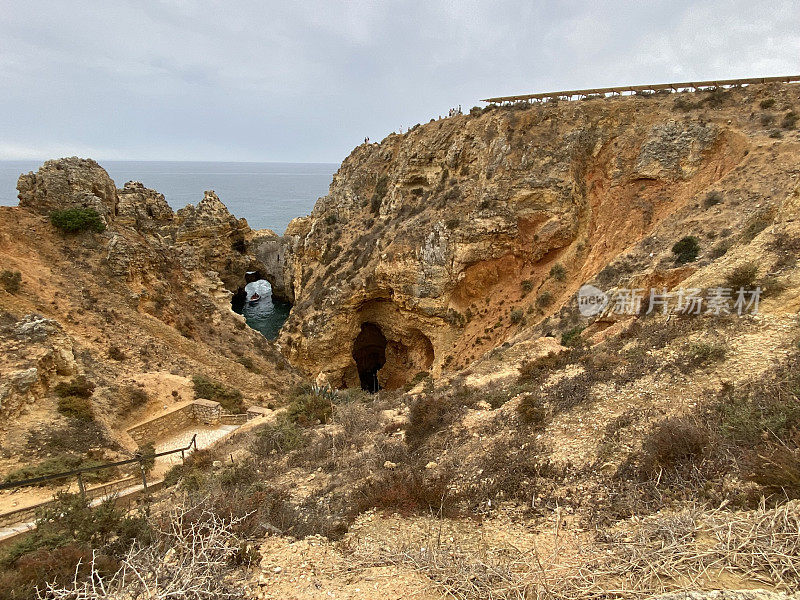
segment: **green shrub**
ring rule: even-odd
[[[117,570],[121,558],[135,541],[147,545],[153,541],[153,532],[142,513],[125,514],[115,506],[115,499],[110,498],[95,508],[90,508],[87,500],[78,495],[60,492],[53,503],[37,512],[36,527],[7,550],[2,557],[3,571],[0,575],[0,597],[11,600],[27,600],[41,597],[47,583],[69,587],[73,580],[82,581],[89,575],[89,566],[93,564],[100,576],[109,576]]]
[[[18,271],[3,270],[0,274],[0,284],[8,293],[15,294],[19,291],[21,284],[21,273]]]
[[[287,418],[292,422],[304,427],[327,423],[333,411],[333,396],[307,385],[300,385],[293,390],[290,396],[290,402],[287,408]]]
[[[725,385],[718,396],[708,409],[710,421],[718,423],[717,427],[724,437],[738,444],[750,447],[760,442],[765,435],[772,439],[786,441],[794,431],[800,430],[800,357],[794,355],[787,362],[772,369],[758,379],[742,386]]]
[[[687,345],[678,355],[675,360],[675,366],[681,371],[685,373],[689,373],[697,369],[715,362],[723,361],[727,355],[728,349],[724,343],[711,341],[713,342],[694,342]]]
[[[748,262],[737,266],[728,273],[725,278],[726,285],[735,291],[741,288],[749,289],[754,285],[758,272],[758,264],[754,262]]]
[[[278,423],[264,425],[255,430],[254,434],[254,438],[251,444],[250,449],[256,456],[264,458],[274,453],[279,454],[285,453],[303,446],[304,438],[302,430],[294,423],[286,419],[281,419]]]
[[[231,413],[240,414],[245,412],[245,408],[242,393],[237,389],[227,386],[201,375],[195,375],[192,379],[196,398],[202,398],[218,402],[226,410]]]
[[[549,306],[554,300],[553,294],[548,291],[544,291],[537,297],[536,301],[536,305],[541,308],[544,307]]]
[[[576,326],[563,333],[561,339],[561,345],[568,347],[576,347],[585,345],[585,340],[580,336],[585,327],[583,326]]]
[[[54,389],[55,393],[60,397],[74,396],[86,398],[91,397],[95,388],[95,384],[87,380],[85,376],[79,376],[68,382],[62,382],[56,385]]]
[[[529,279],[524,279],[520,284],[521,289],[523,293],[523,295],[526,295],[530,293],[533,289],[533,282]]]
[[[94,209],[88,208],[72,208],[68,209],[53,211],[50,215],[50,220],[53,225],[64,233],[73,234],[85,231],[90,231],[101,232],[105,230],[105,225],[100,215]]]
[[[766,110],[771,108],[775,105],[775,101],[776,102],[774,98],[767,98],[762,100],[759,104],[760,108]]]
[[[74,418],[83,421],[93,421],[95,417],[94,409],[91,402],[90,398],[79,396],[65,396],[59,398],[57,408],[58,412],[68,417]]]
[[[557,281],[562,282],[566,280],[567,272],[564,266],[560,263],[556,263],[551,267],[550,272],[550,276],[557,280]]]
[[[674,244],[672,248],[672,252],[675,256],[676,264],[685,264],[696,260],[700,250],[699,242],[697,238],[693,236],[686,236]]]
[[[524,315],[524,310],[516,308],[511,311],[510,316],[510,320],[512,324],[518,324],[523,321]]]

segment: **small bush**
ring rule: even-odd
[[[529,294],[533,289],[533,283],[530,279],[526,279],[521,282],[520,286],[523,293],[525,295]]]
[[[775,445],[764,451],[753,453],[744,461],[744,468],[745,478],[758,484],[770,492],[795,498],[800,497],[800,450],[790,448],[784,445]]]
[[[352,493],[356,503],[352,510],[356,514],[372,508],[384,510],[393,510],[405,515],[422,512],[455,516],[455,503],[448,486],[451,476],[447,473],[427,472],[423,469],[403,468],[379,474],[375,479],[368,479]]]
[[[196,398],[203,398],[214,401],[219,402],[224,409],[232,413],[239,414],[245,412],[245,408],[242,393],[237,389],[226,386],[201,375],[195,375],[192,379]]]
[[[291,395],[291,400],[287,409],[287,416],[290,421],[304,427],[309,427],[327,423],[333,411],[333,403],[332,398],[329,394],[321,393],[308,386],[302,385],[294,389]]]
[[[693,419],[686,417],[672,417],[662,421],[656,425],[643,443],[644,465],[653,472],[659,468],[672,468],[701,457],[709,442],[709,435],[705,428]]]
[[[510,316],[510,320],[512,324],[518,324],[522,321],[524,317],[524,313],[522,309],[516,308],[511,311]]]
[[[517,413],[523,422],[538,429],[545,426],[548,414],[546,408],[539,396],[532,394],[526,394],[521,400],[517,408]]]
[[[453,396],[445,396],[433,393],[429,393],[420,397],[411,407],[409,418],[409,423],[406,430],[406,439],[411,446],[418,445],[427,437],[443,428],[455,418],[455,400]]]
[[[72,208],[68,209],[53,211],[50,215],[50,220],[53,225],[64,233],[73,234],[85,231],[90,231],[101,232],[105,230],[105,225],[101,217],[94,209],[88,208]]]
[[[155,465],[155,458],[156,448],[152,442],[147,442],[139,446],[137,453],[143,457],[141,463],[146,473],[150,473]]]
[[[541,308],[548,306],[552,304],[554,300],[553,294],[549,291],[545,291],[539,295],[536,300],[536,305]]]
[[[123,361],[128,358],[126,354],[118,347],[114,345],[109,348],[108,355],[112,360],[119,361]]]
[[[759,104],[760,108],[766,110],[771,108],[775,105],[775,101],[776,102],[774,98],[768,98],[761,100]]]
[[[561,353],[551,352],[548,354],[526,362],[521,365],[518,381],[521,385],[527,382],[532,382],[536,384],[541,384],[547,377],[550,373],[564,365],[565,360]]]
[[[709,253],[709,257],[713,259],[717,259],[726,254],[728,250],[732,247],[733,243],[731,240],[723,240],[713,247]]]
[[[582,373],[569,377],[564,377],[542,391],[543,396],[549,404],[553,414],[557,414],[569,411],[578,406],[587,404],[592,401],[592,389],[595,382],[594,375],[588,371],[583,371]]]
[[[757,380],[741,386],[725,385],[716,399],[712,402],[707,410],[709,414],[708,419],[717,424],[717,428],[724,437],[739,445],[752,446],[759,443],[765,434],[772,439],[787,440],[794,431],[800,430],[800,357],[794,355],[787,362],[772,369]]]
[[[58,412],[68,417],[74,418],[83,421],[93,421],[95,418],[94,409],[90,399],[86,397],[76,396],[65,396],[58,399]]]
[[[146,405],[149,400],[149,395],[145,390],[136,386],[127,386],[122,390],[122,394],[126,401],[125,411],[130,411],[143,406]]]
[[[677,264],[685,264],[696,260],[700,250],[699,242],[697,238],[693,236],[686,236],[673,245],[672,252],[675,256],[675,260]]]
[[[243,366],[249,371],[255,373],[260,373],[254,362],[252,358],[248,357],[241,357],[237,359],[237,362]]]
[[[789,112],[784,115],[781,125],[784,129],[794,129],[797,123],[800,118],[795,112]]]
[[[749,289],[754,285],[758,272],[758,264],[754,262],[748,262],[737,266],[726,275],[725,281],[726,285],[734,290],[738,290],[741,288]]]
[[[675,365],[679,370],[685,373],[689,373],[697,369],[715,362],[723,361],[727,355],[727,346],[720,342],[695,342],[687,345],[685,349],[676,358]]]
[[[740,236],[740,239],[744,242],[750,242],[765,229],[773,223],[774,215],[771,211],[762,211],[755,216],[748,224]]]
[[[285,419],[273,424],[268,424],[261,427],[256,430],[254,439],[250,446],[251,450],[256,456],[264,458],[272,454],[282,454],[298,448],[302,446],[304,442],[304,438],[302,430],[295,424]]]
[[[703,205],[705,208],[709,208],[718,204],[722,202],[723,196],[721,192],[717,191],[709,191],[706,195],[703,201]]]
[[[54,389],[55,393],[60,397],[74,396],[88,398],[93,394],[95,387],[94,383],[87,380],[85,376],[79,376],[68,382],[62,382],[56,385]]]
[[[562,282],[566,280],[567,272],[564,266],[560,263],[556,263],[551,267],[550,272],[550,276],[557,280],[557,281]]]
[[[561,335],[561,346],[572,347],[577,347],[585,345],[586,341],[580,336],[585,327],[583,326],[576,326]]]
[[[0,274],[0,284],[8,293],[15,294],[19,291],[21,284],[21,273],[18,271],[3,270]]]

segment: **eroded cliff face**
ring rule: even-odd
[[[653,265],[666,258],[673,243],[690,232],[704,195],[712,189],[734,192],[743,204],[719,221],[737,224],[754,210],[747,200],[793,188],[792,172],[774,161],[776,153],[796,151],[795,135],[769,137],[774,128],[761,115],[759,99],[776,98],[775,111],[791,111],[797,100],[796,87],[776,85],[685,95],[696,101],[688,111],[676,104],[676,95],[630,97],[503,108],[431,122],[377,143],[359,146],[342,164],[326,197],[319,200],[310,217],[294,220],[284,238],[286,276],[295,295],[295,306],[279,340],[292,363],[340,388],[358,386],[366,378],[384,387],[399,387],[423,370],[437,374],[460,369],[519,333],[521,328],[540,325],[608,264],[633,249]]]

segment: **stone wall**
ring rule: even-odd
[[[219,403],[203,399],[192,401],[187,401],[168,411],[146,421],[140,423],[128,429],[129,434],[137,444],[141,445],[148,442],[153,442],[169,434],[186,429],[198,423],[209,425],[220,424],[221,408]]]

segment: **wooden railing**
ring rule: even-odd
[[[574,96],[579,96],[583,97],[597,95],[645,92],[656,92],[660,90],[678,91],[685,89],[719,88],[754,84],[775,83],[788,83],[800,81],[800,75],[784,76],[738,79],[717,80],[643,85],[625,86],[559,91],[520,95],[495,97],[481,100],[488,103],[498,103],[553,99],[568,99]]]
[[[77,477],[80,492],[85,498],[86,490],[83,479],[83,474],[90,473],[135,463],[139,463],[143,489],[147,491],[147,481],[145,463],[159,457],[174,454],[180,452],[183,459],[188,450],[192,449],[197,450],[196,433],[186,447],[169,450],[146,455],[137,454],[134,458],[90,467],[86,467],[39,477],[16,481],[7,482],[0,484],[1,491],[42,484],[51,481],[62,480],[72,477]]]

